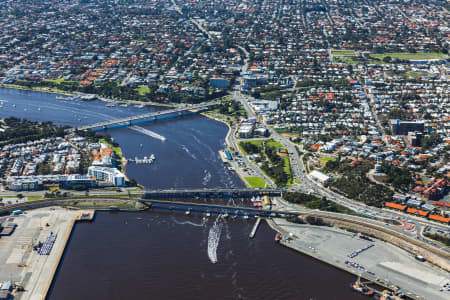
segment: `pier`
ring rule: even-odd
[[[156,158],[155,157],[152,153],[149,157],[145,156],[142,159],[137,157],[133,158],[131,158],[127,159],[127,162],[132,162],[138,164],[149,164],[153,163]]]
[[[148,123],[152,123],[152,122],[169,120],[199,114],[202,112],[217,108],[223,101],[217,101],[215,102],[210,102],[199,104],[187,106],[179,108],[171,109],[139,115],[119,119],[96,123],[90,125],[82,126],[75,128],[71,128],[66,130],[67,133],[71,133],[77,130],[81,131],[90,129],[97,132],[104,131],[111,129],[115,129],[127,127],[131,127]]]
[[[258,228],[261,222],[261,218],[258,217],[249,236],[249,238],[254,238],[256,234]]]

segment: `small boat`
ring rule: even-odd
[[[120,107],[127,108],[128,106],[128,104],[121,104]]]
[[[224,219],[225,218],[228,218],[230,216],[226,213],[222,215]]]
[[[117,104],[113,103],[109,103],[105,106],[108,107],[113,107]]]
[[[16,106],[17,105],[13,104],[12,107],[15,108]]]
[[[41,111],[41,109],[42,108],[38,107],[38,111]]]
[[[281,238],[281,235],[278,231],[275,236],[275,242],[280,242]]]
[[[357,281],[352,284],[350,284],[350,287],[354,290],[362,294],[370,297],[374,296],[374,292],[371,290],[363,286],[360,281],[360,277],[358,277]]]
[[[190,210],[188,210],[184,213],[187,215],[190,215]]]
[[[249,220],[249,216],[248,215],[244,215],[244,217],[243,218],[247,220],[248,218]]]
[[[24,108],[24,112],[27,112],[27,108]]]
[[[210,211],[209,213],[208,211],[206,214],[207,217],[210,217],[211,215]]]

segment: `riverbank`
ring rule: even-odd
[[[231,144],[229,140],[232,133],[232,129],[229,123],[225,119],[216,117],[209,113],[202,113],[200,114],[212,120],[222,123],[226,125],[228,129],[227,132],[225,139],[225,143],[227,148],[229,148],[233,149],[233,145]],[[236,164],[234,164],[234,170],[243,184],[247,187],[250,188],[252,187],[250,183],[246,180],[244,174],[243,176],[242,172]]]
[[[31,88],[19,85],[9,84],[0,84],[0,88],[3,88],[17,90],[35,92],[40,92],[59,95],[69,96],[73,96],[77,94],[84,94],[79,92],[70,92],[58,89],[51,88],[45,87],[33,87]],[[118,100],[106,98],[96,94],[94,94],[98,100],[103,101],[101,102],[109,103],[113,102],[118,104],[139,105],[149,106],[156,107],[161,107],[174,108],[182,105],[178,103],[169,103],[149,102],[134,100],[126,100],[124,99]]]

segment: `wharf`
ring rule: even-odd
[[[0,241],[0,281],[11,280],[15,284],[24,288],[24,292],[13,291],[13,295],[14,299],[28,300],[34,300],[45,299],[65,250],[67,243],[70,238],[74,225],[77,221],[86,220],[92,220],[95,215],[95,210],[74,210],[57,207],[47,207],[30,210],[21,215],[7,218],[12,219],[17,225],[17,229],[11,236],[3,237]],[[52,233],[57,236],[52,248],[47,255],[41,255],[32,249],[39,241],[43,241]]]
[[[440,287],[448,281],[448,273],[417,261],[411,254],[388,243],[378,240],[371,242],[360,239],[355,235],[340,229],[331,227],[313,226],[305,224],[294,224],[281,219],[268,219],[267,222],[272,229],[282,234],[280,244],[325,263],[392,291],[400,291],[409,299],[448,299],[448,294],[439,291]],[[352,259],[347,256],[357,249],[362,249],[370,243],[376,244],[369,250],[362,252]],[[391,271],[395,268],[396,272]]]

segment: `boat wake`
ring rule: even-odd
[[[177,221],[174,217],[173,219],[174,223],[175,223],[179,225],[189,225],[197,227],[203,227],[205,225],[206,221],[206,219],[202,221],[203,222],[199,224],[189,221],[181,221],[183,222]]]
[[[197,157],[192,153],[190,151],[185,145],[181,145],[182,148],[192,159],[197,160]]]
[[[221,231],[222,231],[223,223],[221,222],[221,218],[219,215],[210,229],[209,232],[207,250],[209,259],[213,264],[217,263],[218,259],[217,258],[217,251],[220,239]]]
[[[131,129],[141,133],[148,136],[158,139],[162,141],[165,141],[166,139],[165,137],[152,131],[142,127],[138,126],[132,126]]]
[[[211,173],[209,171],[205,170],[204,171],[204,176],[202,180],[202,184],[205,186],[209,183],[212,177]]]

